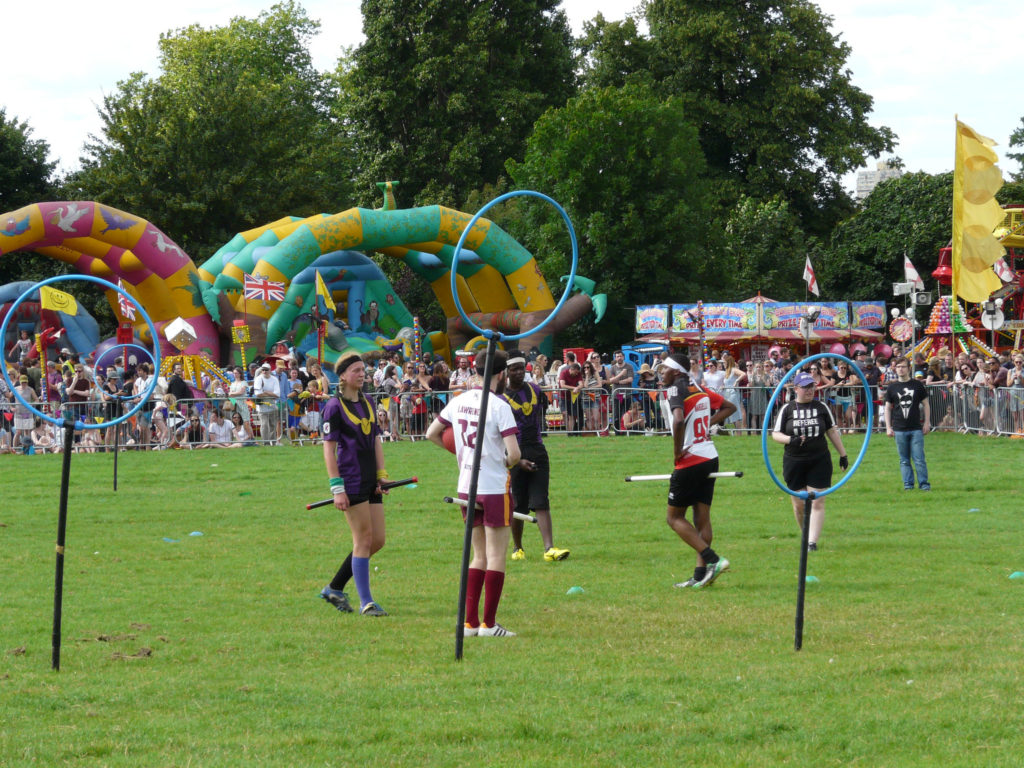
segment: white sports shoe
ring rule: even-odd
[[[489,627],[485,624],[481,624],[478,631],[478,635],[481,637],[512,637],[517,635],[513,632],[496,623],[493,627]]]
[[[718,576],[729,568],[730,564],[728,560],[724,558],[720,558],[716,563],[706,565],[707,570],[704,579],[697,584],[696,588],[708,586],[714,582]]]

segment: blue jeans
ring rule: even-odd
[[[904,488],[909,489],[914,488],[914,473],[916,469],[918,486],[923,489],[930,489],[924,450],[923,433],[921,429],[911,431],[893,431],[899,456],[900,466]],[[913,461],[913,470],[910,466]]]

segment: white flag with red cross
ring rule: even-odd
[[[807,289],[816,296],[820,295],[815,273],[808,256],[806,259],[805,268],[803,278],[807,283]]]

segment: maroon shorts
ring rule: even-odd
[[[513,504],[510,492],[499,494],[476,494],[476,512],[474,518],[474,527],[481,525],[497,528],[509,526],[512,520]],[[459,492],[459,499],[468,500],[468,494]],[[463,506],[463,519],[466,519],[466,508]]]

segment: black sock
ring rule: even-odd
[[[694,581],[702,581],[706,573],[706,566],[696,566],[694,570],[693,577]]]
[[[336,590],[343,591],[348,582],[351,580],[353,574],[352,567],[352,553],[350,552],[330,584],[330,588]]]
[[[704,562],[709,565],[716,563],[719,559],[719,557],[709,545],[706,549],[699,553]]]

